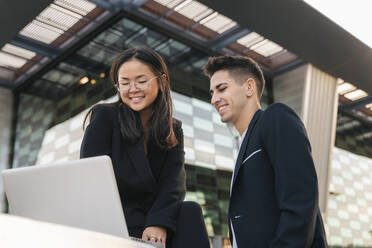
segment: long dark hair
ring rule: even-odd
[[[117,88],[118,84],[118,72],[122,64],[134,58],[148,65],[154,74],[158,76],[159,89],[157,97],[154,102],[154,109],[151,121],[151,128],[149,137],[151,142],[155,145],[163,149],[169,149],[177,145],[178,143],[173,127],[172,108],[172,102],[170,94],[170,86],[169,73],[166,64],[160,55],[155,51],[147,47],[142,46],[128,49],[121,53],[113,63],[110,70],[110,76],[113,83]],[[141,140],[144,135],[144,131],[139,114],[138,112],[134,111],[123,102],[118,91],[119,100],[108,105],[118,108],[119,112],[119,118],[121,133],[124,140],[130,144],[134,144]],[[93,108],[91,108],[85,117],[83,125],[85,127],[86,118],[91,114]]]

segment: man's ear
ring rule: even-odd
[[[254,79],[253,78],[249,78],[244,82],[245,92],[246,90],[246,95],[250,97],[254,95],[256,91],[256,83]]]

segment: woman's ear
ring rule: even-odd
[[[164,73],[162,73],[160,77],[159,86],[159,90],[162,91],[164,90],[166,85],[168,84],[165,83],[165,84],[162,82],[167,82],[170,83],[168,78],[166,74]]]
[[[161,79],[166,81],[167,79],[168,81],[168,78],[166,74],[164,73],[161,74]]]

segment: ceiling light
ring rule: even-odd
[[[345,82],[346,83],[343,83],[339,85],[338,86],[337,88],[338,94],[342,95],[355,89],[357,88],[353,85],[349,83]]]
[[[368,96],[368,94],[364,91],[360,89],[356,89],[358,90],[355,90],[351,92],[345,94],[344,97],[348,98],[350,100],[354,101],[362,98]]]
[[[264,38],[264,37],[260,35],[255,32],[252,32],[247,35],[237,40],[237,44],[238,43],[245,46],[250,49],[265,57],[268,57],[280,52],[284,50],[285,49],[274,42]]]
[[[85,76],[79,80],[79,84],[83,84],[81,85],[88,83],[89,82],[89,78],[86,76]]]
[[[97,81],[95,79],[91,79],[90,82],[92,85],[96,84]]]
[[[170,3],[174,1],[172,0],[153,0],[156,2],[165,6]]]
[[[106,74],[102,72],[102,73],[99,74],[100,79],[101,78],[105,78]]]
[[[71,11],[58,6],[54,4],[52,4],[38,15],[36,19],[42,22],[66,31],[79,21],[82,17],[82,16]]]
[[[237,40],[238,43],[247,47],[250,47],[255,44],[265,39],[264,38],[264,37],[254,32],[252,32],[247,35]]]
[[[211,15],[201,20],[200,23],[214,31],[218,33],[222,33],[227,30],[235,26],[236,26],[236,22],[233,21],[229,18],[216,12]]]
[[[94,9],[96,8],[96,5],[88,1],[82,0],[55,0],[54,3],[60,6],[70,10],[84,16],[86,15]]]
[[[36,57],[36,53],[23,48],[18,47],[11,44],[6,44],[1,50],[7,53],[8,53],[27,59],[32,59],[35,55]]]
[[[256,49],[251,49],[258,53],[264,56],[264,57],[268,57],[277,53],[285,49],[282,47],[275,43],[269,40],[264,40],[266,41],[265,43],[260,45],[261,46],[254,48]]]
[[[72,11],[68,9],[64,8],[52,3],[47,9],[54,9],[59,12],[63,13],[63,14],[71,16],[75,18],[80,19],[82,18],[82,15],[79,14]]]
[[[155,0],[155,2],[157,2],[171,9],[179,4],[185,0]]]
[[[177,11],[184,7],[185,6],[192,2],[192,0],[187,0],[183,2],[175,7],[174,10]]]
[[[236,26],[237,24],[236,22],[232,21],[230,23],[224,26],[216,32],[221,33],[222,33]]]
[[[203,12],[193,18],[194,21],[197,22],[198,22],[203,19],[210,15],[215,11],[209,8],[207,9]]]
[[[201,21],[198,23],[203,24],[214,18],[218,15],[218,12],[214,12],[214,13],[201,20]]]
[[[6,67],[17,68],[17,69],[20,68],[27,63],[27,60],[22,58],[17,57],[13,55],[8,54],[3,52],[0,52],[0,66]]]
[[[208,7],[198,2],[194,1],[190,2],[189,1],[187,5],[180,4],[183,5],[180,9],[178,5],[176,8],[178,12],[179,13],[189,18],[189,19],[193,19],[194,21],[198,21],[204,18],[213,12],[213,10],[208,8]]]
[[[262,46],[269,42],[269,40],[267,39],[265,39],[255,44],[250,47],[248,47],[252,50],[254,50],[260,47],[261,46]]]
[[[33,39],[49,44],[51,43],[60,36],[60,35],[64,33],[64,31],[57,28],[51,27],[53,26],[48,25],[36,20],[33,20],[32,22],[27,25],[24,29],[20,31],[20,34],[30,38]]]

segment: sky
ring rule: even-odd
[[[367,45],[372,49],[372,0],[302,0],[313,7],[343,28]]]

